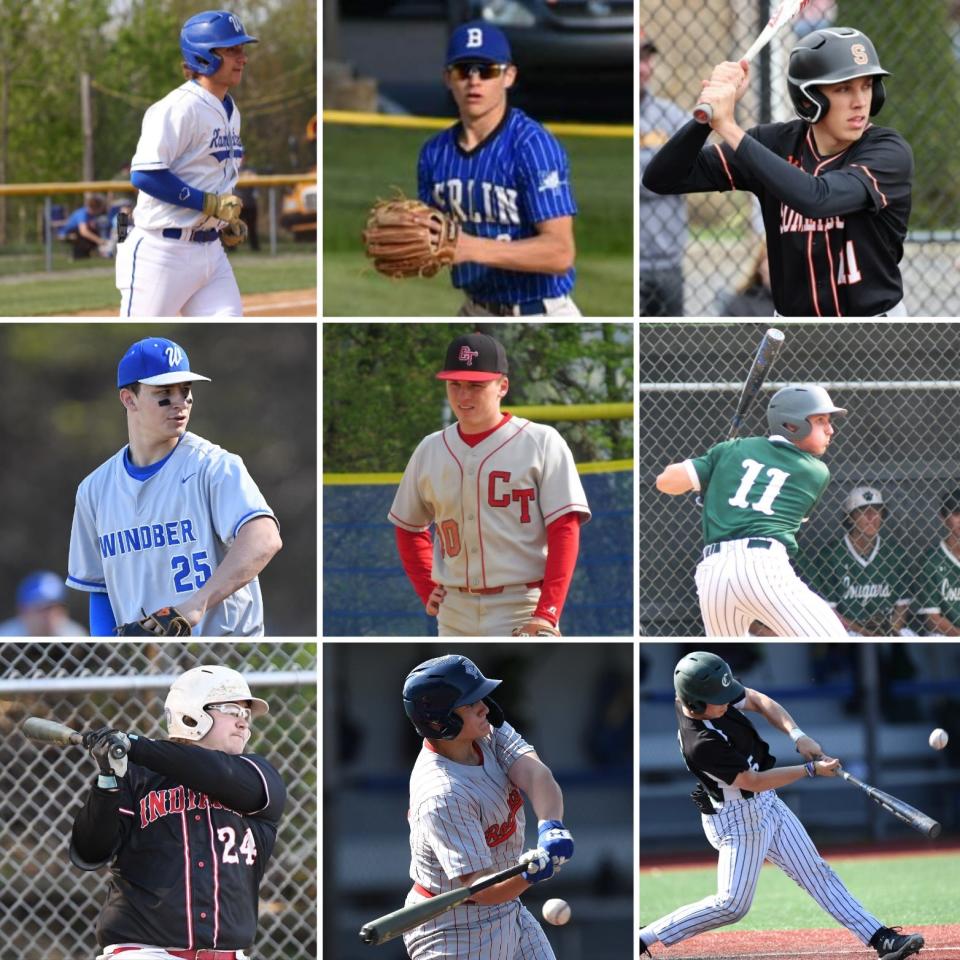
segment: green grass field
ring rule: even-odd
[[[904,926],[958,922],[957,893],[960,888],[960,852],[949,852],[930,855],[826,859],[854,896],[885,924]],[[834,926],[835,922],[800,888],[777,868],[768,864],[763,867],[756,895],[749,914],[737,924],[721,928],[725,931],[749,930],[810,929]],[[647,924],[683,905],[710,895],[717,889],[715,867],[697,869],[641,869],[639,881],[640,919]]]
[[[58,270],[51,274],[37,273],[0,276],[0,316],[59,315],[76,311],[100,309],[117,311],[119,304],[119,293],[114,286],[114,264],[101,261]],[[317,282],[316,246],[300,244],[295,251],[272,257],[262,249],[258,254],[247,251],[230,255],[241,294],[266,293],[287,290],[314,288]]]
[[[446,275],[431,280],[391,282],[375,273],[362,253],[360,236],[370,204],[378,197],[391,196],[395,186],[409,196],[416,196],[416,165],[419,149],[432,132],[327,124],[324,128],[324,222],[323,283],[325,316],[452,316],[464,298],[453,289]],[[630,316],[632,312],[632,223],[634,204],[632,180],[632,141],[628,138],[564,137],[560,138],[570,157],[572,182],[579,210],[575,223],[577,281],[573,297],[585,316]]]

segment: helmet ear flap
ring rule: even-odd
[[[489,711],[487,719],[491,726],[499,728],[503,723],[505,719],[503,709],[490,697],[488,696],[483,698],[483,702],[487,706]]]
[[[886,96],[886,92],[884,80],[883,76],[876,76],[874,79],[870,112],[870,116],[875,116],[882,108],[885,102]]]

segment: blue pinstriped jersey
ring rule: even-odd
[[[418,165],[418,192],[421,200],[456,217],[466,232],[484,238],[517,240],[535,236],[538,222],[577,213],[570,182],[569,162],[566,153],[554,136],[520,110],[509,107],[502,122],[481,144],[468,152],[457,143],[462,126],[458,123],[427,142],[421,150]],[[561,276],[496,269],[474,262],[453,266],[453,283],[473,299],[486,302],[510,304],[565,295],[574,288],[575,270],[571,269]]]

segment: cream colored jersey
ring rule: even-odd
[[[546,525],[572,511],[582,514],[584,523],[591,515],[570,449],[555,428],[513,416],[475,447],[470,447],[461,439],[457,423],[424,439],[415,450],[405,470],[387,519],[398,527],[417,534],[436,524],[432,576],[435,583],[477,590],[533,582],[543,578],[547,552]]]

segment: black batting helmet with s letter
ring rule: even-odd
[[[730,667],[720,656],[709,652],[696,651],[687,655],[677,663],[674,673],[674,687],[678,700],[693,713],[703,713],[709,704],[724,704],[737,702],[745,696],[745,687],[734,678]]]

